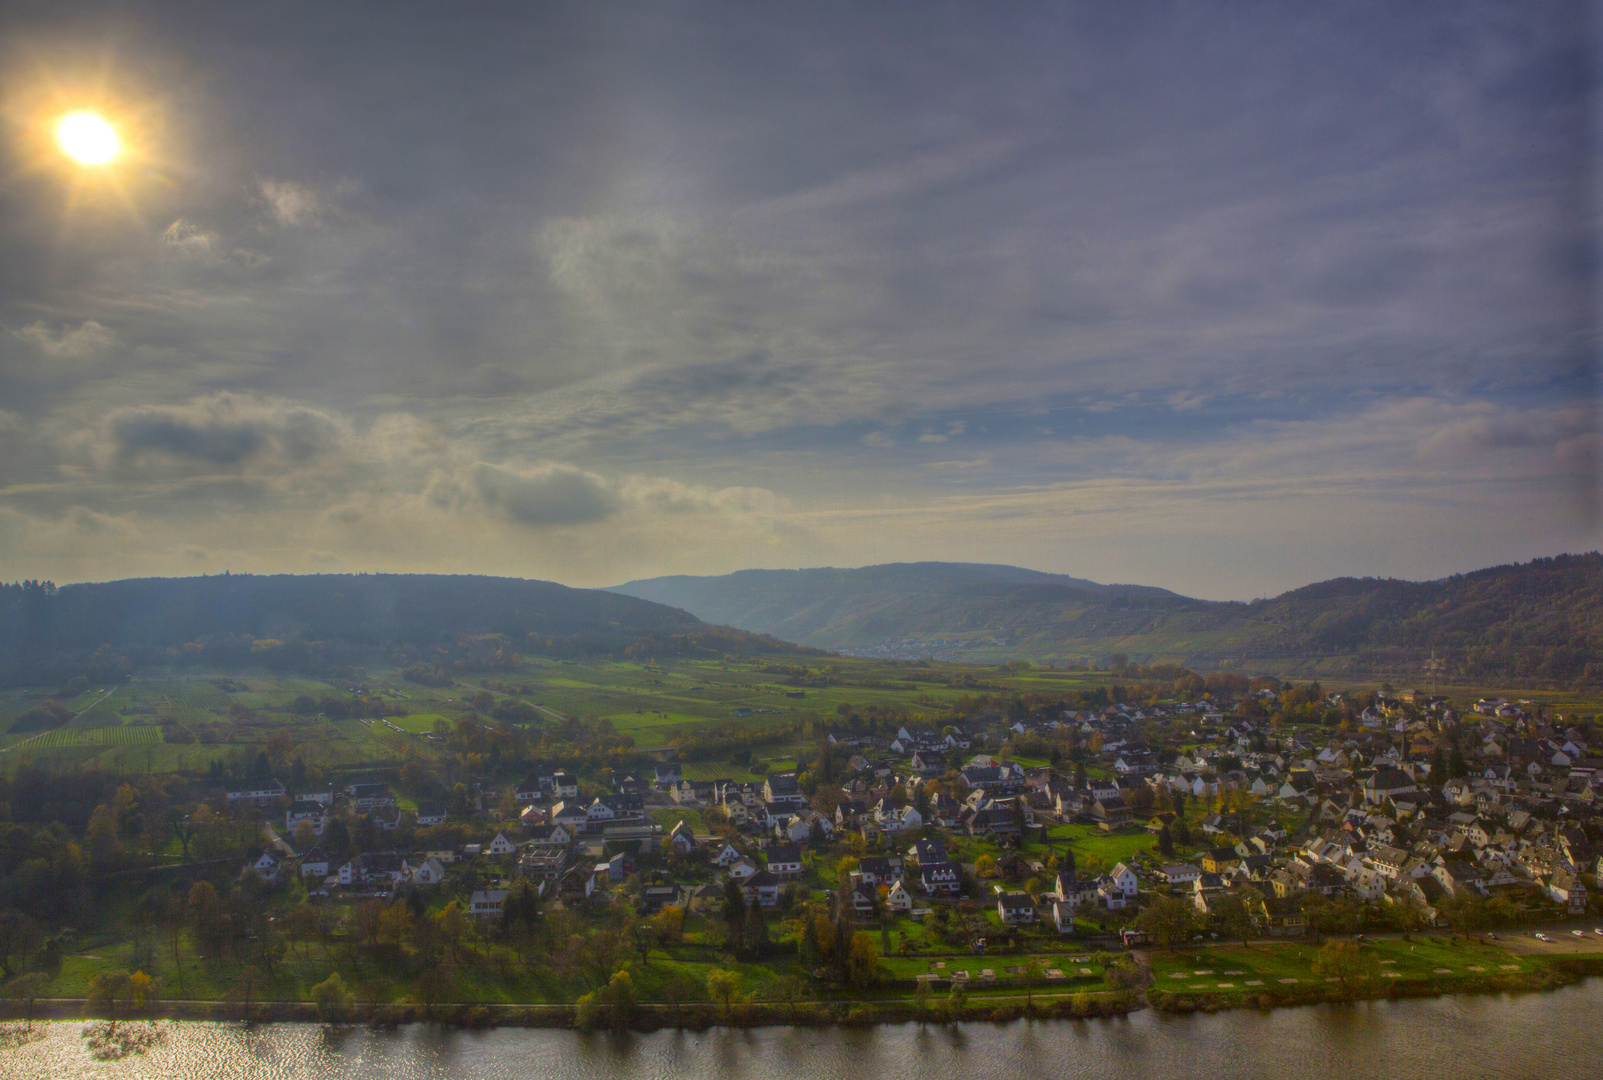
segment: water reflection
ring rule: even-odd
[[[866,1076],[918,1076],[922,1080],[1032,1080],[1074,1076],[1113,1080],[1195,1080],[1200,1076],[1274,1080],[1391,1080],[1395,1077],[1462,1075],[1525,1077],[1594,1075],[1602,1041],[1594,1020],[1603,1004],[1603,979],[1550,994],[1369,1003],[1303,1009],[1166,1017],[1148,1013],[1108,1020],[949,1025],[909,1024],[857,1029],[772,1029],[598,1033],[512,1029],[467,1032],[418,1025],[391,1031],[295,1025],[174,1024],[165,1043],[144,1058],[102,1064],[86,1057],[78,1023],[50,1024],[45,1040],[0,1054],[0,1076],[8,1080],[60,1080],[63,1076],[107,1080],[253,1080],[260,1077],[294,1080],[485,1080],[542,1078],[588,1080],[660,1080],[683,1077],[753,1080],[861,1080]]]

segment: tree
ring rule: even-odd
[[[816,911],[806,910],[801,917],[801,931],[798,946],[799,959],[804,969],[809,972],[815,971],[822,963],[825,957],[824,939],[819,926],[821,917]]]
[[[128,978],[128,997],[133,1008],[140,1010],[153,1009],[159,1002],[158,990],[154,979],[141,970],[137,970]]]
[[[762,959],[768,952],[770,940],[766,919],[758,906],[754,904],[747,910],[742,930],[741,950],[747,959]]]
[[[1356,984],[1374,977],[1376,965],[1370,955],[1364,952],[1355,941],[1334,938],[1318,950],[1313,961],[1313,970],[1317,974],[1338,979],[1344,990],[1349,990]]]
[[[316,1007],[319,1017],[326,1022],[336,1020],[353,1001],[353,996],[344,983],[338,972],[332,972],[326,979],[310,988],[310,996]]]
[[[1164,825],[1160,830],[1158,837],[1158,846],[1160,853],[1167,857],[1172,858],[1175,852],[1173,835],[1168,825]]]
[[[953,980],[946,1005],[948,1020],[954,1022],[961,1020],[967,1003],[967,986],[965,981]]]
[[[914,997],[916,1015],[921,1022],[927,1017],[933,995],[930,980],[921,978],[918,982]]]
[[[871,935],[865,932],[856,932],[852,938],[849,957],[849,980],[854,987],[863,988],[872,985],[877,979],[879,959],[879,952]]]
[[[1214,906],[1214,912],[1219,930],[1223,937],[1240,940],[1245,947],[1248,943],[1253,929],[1253,923],[1247,897],[1239,891],[1232,891],[1219,897]]]
[[[118,1003],[129,998],[129,974],[125,970],[99,973],[91,981],[89,999],[89,1005],[92,1010],[103,1011],[114,1029],[116,1024]]]
[[[29,958],[42,943],[44,935],[38,923],[28,915],[12,909],[0,910],[0,978],[9,978],[13,973],[13,964],[25,966]]]
[[[1486,925],[1486,904],[1477,896],[1465,888],[1442,905],[1441,912],[1455,932],[1467,938],[1475,931]]]
[[[744,891],[739,882],[732,877],[726,877],[721,898],[720,913],[731,942],[736,941],[745,921],[747,906]]]
[[[1195,931],[1196,921],[1194,908],[1179,898],[1167,896],[1160,896],[1153,899],[1134,921],[1135,927],[1146,932],[1152,940],[1170,949],[1174,949],[1191,938]]]
[[[0,992],[10,999],[21,1003],[27,1029],[31,1032],[31,1024],[37,999],[42,996],[51,980],[49,976],[41,972],[31,972],[21,976],[0,987]]]
[[[1033,989],[1044,978],[1044,969],[1039,959],[1031,956],[1025,963],[1023,976],[1026,985],[1027,997],[1026,1003],[1027,1009],[1033,1007]]]
[[[714,969],[708,972],[706,982],[708,995],[720,1003],[722,1016],[727,1019],[731,1001],[738,988],[740,977],[738,972],[722,969]]]

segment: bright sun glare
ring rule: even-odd
[[[61,146],[68,155],[84,164],[96,165],[106,163],[117,154],[120,144],[114,131],[104,119],[91,113],[74,113],[64,118],[56,129]]]

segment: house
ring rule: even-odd
[[[584,829],[590,820],[589,814],[585,807],[580,806],[573,802],[565,800],[557,803],[551,808],[550,816],[550,823],[554,825],[563,825],[575,834]]]
[[[864,880],[873,885],[889,884],[903,880],[904,870],[901,859],[884,856],[866,856],[860,861],[859,872]]]
[[[278,877],[280,861],[271,851],[262,851],[247,858],[244,869],[248,873],[254,873],[262,880],[266,882],[276,882]]]
[[[441,884],[445,877],[445,867],[437,860],[429,857],[413,873],[411,879],[414,884],[422,886],[432,886]]]
[[[644,914],[654,914],[666,907],[678,902],[681,890],[677,884],[659,881],[645,885],[642,890],[641,909]]]
[[[356,812],[365,813],[379,807],[393,806],[396,802],[395,796],[387,784],[381,783],[357,783],[346,786],[346,794]]]
[[[566,846],[573,844],[574,836],[566,826],[559,824],[548,825],[540,824],[535,824],[526,828],[525,835],[530,842],[540,844],[554,844]]]
[[[470,896],[469,915],[480,918],[499,917],[509,892],[507,889],[475,890]]]
[[[227,792],[226,797],[229,804],[265,807],[286,796],[287,790],[280,780],[272,779],[239,790]]]
[[[776,908],[778,904],[782,883],[772,874],[765,870],[759,870],[739,881],[748,906],[754,904],[763,908]]]
[[[1058,933],[1063,934],[1074,932],[1075,927],[1073,911],[1075,906],[1064,900],[1055,900],[1051,905],[1053,924]]]
[[[713,858],[714,865],[727,868],[743,858],[740,852],[731,845],[724,844]]]
[[[692,854],[700,850],[700,846],[686,820],[682,819],[674,825],[669,834],[668,843],[673,853],[683,856]]]
[[[890,888],[885,898],[886,905],[889,910],[904,914],[911,911],[913,906],[913,898],[899,878]]]
[[[568,849],[565,845],[549,844],[531,844],[521,855],[518,862],[518,871],[520,875],[539,882],[558,881],[567,868],[569,857]]]
[[[743,882],[757,874],[760,869],[753,863],[743,857],[728,865],[727,874],[738,882]]]
[[[302,821],[309,822],[316,835],[321,835],[326,823],[326,809],[321,802],[308,800],[296,800],[286,811],[285,824],[286,832],[292,834]]]
[[[800,876],[802,872],[802,859],[800,847],[794,843],[778,843],[769,845],[767,852],[767,871],[777,879],[786,879]]]
[[[581,865],[576,865],[564,872],[558,882],[558,894],[565,901],[579,901],[589,899],[597,889],[596,877],[592,869]]]
[[[549,783],[549,777],[543,785],[540,777],[528,777],[513,787],[513,795],[515,803],[521,806],[537,803],[544,801],[546,788]]]
[[[579,793],[577,779],[562,771],[558,771],[551,777],[553,794],[560,799],[576,799]]]
[[[1586,886],[1580,876],[1567,870],[1561,869],[1554,872],[1547,884],[1548,895],[1556,902],[1565,906],[1567,913],[1574,915],[1584,914],[1586,910],[1587,894]]]
[[[392,887],[410,876],[411,869],[402,855],[394,851],[362,853],[337,869],[340,886],[372,886],[382,888]]]
[[[498,856],[511,855],[516,851],[516,847],[507,839],[503,833],[498,832],[490,843],[482,849],[482,854],[490,856]]]
[[[1115,795],[1105,798],[1099,798],[1092,804],[1090,813],[1098,822],[1110,827],[1126,824],[1132,820],[1133,813],[1120,795]]]
[[[771,807],[800,807],[805,805],[806,799],[797,785],[797,778],[795,772],[773,773],[765,781],[763,787],[763,798]]]
[[[1098,881],[1097,892],[1100,901],[1109,909],[1119,909],[1135,902],[1138,894],[1138,880],[1134,872],[1127,864],[1120,862],[1106,875]]]
[[[425,827],[443,824],[447,819],[447,810],[444,802],[419,802],[417,810],[417,825]]]
[[[665,763],[654,766],[654,783],[657,788],[667,790],[679,784],[682,780],[682,770],[680,765],[676,763]]]
[[[920,885],[928,895],[949,895],[958,893],[961,888],[961,878],[959,866],[951,863],[925,863],[920,865]]]
[[[322,848],[313,848],[302,857],[300,865],[300,872],[303,877],[311,877],[320,880],[326,878],[330,875],[330,862],[328,854]]]
[[[1035,922],[1035,904],[1033,898],[1026,892],[1004,891],[998,897],[997,906],[999,915],[1004,925],[1019,925]]]
[[[1483,884],[1484,872],[1476,865],[1461,861],[1449,860],[1434,868],[1433,875],[1448,895],[1455,897],[1462,896],[1467,889],[1484,895],[1485,891]]]
[[[1200,868],[1188,863],[1165,866],[1161,869],[1167,884],[1172,885],[1189,886],[1199,878],[1202,872]]]

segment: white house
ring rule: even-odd
[[[430,886],[437,885],[443,882],[445,875],[445,868],[437,859],[428,858],[412,874],[412,882],[417,885]]]

